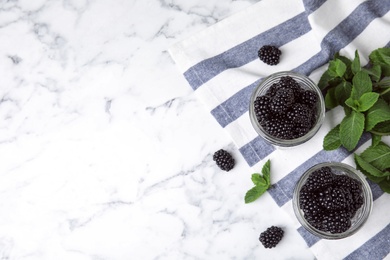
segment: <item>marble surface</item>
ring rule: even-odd
[[[310,259],[314,258],[302,239],[293,227],[293,221],[276,205],[268,193],[252,204],[244,204],[244,194],[251,186],[251,171],[227,135],[203,107],[175,66],[167,51],[171,45],[257,2],[253,0],[104,0],[0,0],[0,259],[272,259]],[[264,249],[258,241],[258,235],[270,225],[278,225],[284,228],[285,236],[276,249]],[[238,162],[231,172],[221,172],[212,160],[213,152],[221,148],[229,150]]]

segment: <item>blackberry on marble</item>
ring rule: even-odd
[[[265,248],[271,248],[276,247],[276,246],[281,240],[283,238],[284,232],[280,227],[274,226],[268,227],[265,231],[260,234],[259,240]]]
[[[225,150],[221,149],[217,151],[216,151],[213,156],[213,159],[216,163],[218,167],[222,170],[227,171],[229,171],[234,168],[235,162],[233,158],[230,153]]]

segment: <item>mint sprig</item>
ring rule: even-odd
[[[390,146],[381,141],[381,136],[390,135],[390,48],[380,48],[373,51],[369,56],[369,65],[362,67],[360,64],[360,57],[358,51],[355,52],[355,56],[353,60],[350,59],[337,53],[329,63],[328,69],[324,72],[318,84],[325,95],[325,105],[329,110],[340,105],[344,108],[345,115],[341,123],[334,128],[324,137],[323,146],[324,150],[333,150],[343,146],[350,151],[355,149],[363,133],[366,132],[370,133],[372,137],[372,143],[366,150],[359,155],[355,154],[354,156],[357,167],[360,170],[371,180],[377,183],[386,192],[390,193]]]
[[[262,170],[262,174],[256,173],[252,174],[251,179],[253,183],[255,186],[249,190],[247,192],[245,196],[245,203],[249,203],[254,201],[256,200],[263,194],[268,190],[271,185],[270,180],[270,160],[269,160],[263,165]]]

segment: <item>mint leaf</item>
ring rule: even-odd
[[[379,183],[380,188],[385,192],[388,193],[390,193],[390,181],[389,179],[385,179],[387,180],[384,180],[380,182]]]
[[[363,173],[371,180],[377,183],[383,180],[385,177],[381,171],[377,169],[369,163],[367,162],[358,155],[356,154],[355,153],[354,157],[357,168]]]
[[[374,64],[383,64],[390,65],[390,48],[380,48],[371,52],[371,53],[369,56],[369,60]]]
[[[258,185],[247,191],[247,193],[245,195],[245,203],[249,203],[254,201],[260,197],[260,196],[266,192],[267,188],[263,186],[258,186]]]
[[[351,65],[351,69],[353,73],[354,74],[355,74],[361,70],[360,59],[357,49],[355,52],[355,57]]]
[[[245,196],[245,203],[249,203],[254,201],[257,199],[268,190],[271,185],[270,182],[270,160],[269,160],[263,165],[262,170],[262,175],[258,173],[256,173],[252,174],[251,179],[255,186],[248,190]]]
[[[379,97],[379,94],[374,92],[368,92],[370,93],[365,93],[359,98],[358,105],[358,111],[362,112],[366,111],[372,107],[377,101]]]
[[[374,134],[383,136],[387,135],[390,135],[390,120],[388,121],[386,121],[378,123],[374,128],[369,131]]]
[[[346,105],[356,111],[358,111],[359,104],[358,100],[356,100],[351,97],[349,98],[345,101],[345,103]]]
[[[363,71],[358,71],[355,75],[352,80],[352,85],[353,85],[351,93],[351,97],[354,99],[358,100],[364,93],[372,92],[372,82],[367,72]]]
[[[334,79],[334,77],[330,75],[328,70],[324,72],[321,77],[319,81],[318,86],[321,90],[323,90],[328,87],[328,83],[333,79]]]
[[[390,88],[388,88],[386,89],[380,93],[381,98],[387,102],[390,103]]]
[[[340,125],[340,137],[341,143],[348,151],[352,151],[356,146],[363,132],[364,126],[364,116],[361,112],[352,111],[348,116],[344,117]]]
[[[339,104],[335,94],[335,87],[334,87],[330,89],[329,89],[326,94],[325,97],[325,106],[327,109],[331,109],[338,106]]]
[[[369,163],[381,171],[383,171],[390,167],[390,147],[384,143],[383,142],[379,142],[376,146],[371,146],[369,147],[360,155],[362,159]]]
[[[344,79],[350,80],[353,76],[353,74],[351,68],[352,61],[348,58],[339,54],[340,53],[336,53],[334,56],[334,59],[337,59],[342,61],[346,66],[346,70],[343,76]]]
[[[346,106],[343,107],[343,108],[345,115],[346,116],[351,115],[349,114],[353,111],[352,110],[350,107]]]
[[[376,146],[381,140],[381,138],[382,136],[371,133],[372,138],[372,142],[371,146]]]
[[[362,68],[362,70],[368,73],[372,80],[372,81],[377,82],[380,80],[381,76],[381,66],[377,64],[376,64],[371,67],[372,68],[366,69],[367,68]]]
[[[346,81],[342,81],[341,83],[336,86],[335,91],[335,98],[337,98],[339,104],[343,104],[350,96],[351,95],[352,85],[350,82]]]
[[[376,103],[367,111],[366,116],[366,123],[365,130],[368,131],[372,130],[378,123],[390,120],[390,106],[382,99],[378,99]]]
[[[324,138],[323,145],[324,150],[330,151],[328,150],[334,150],[340,147],[341,146],[341,142],[339,133],[340,125],[338,125],[332,129]]]
[[[381,48],[374,50],[369,56],[370,62],[375,65],[380,65],[382,72],[381,72],[383,76],[390,76],[390,48]]]
[[[268,184],[265,178],[258,173],[254,173],[254,175],[253,173],[251,179],[254,184],[254,185],[267,186]]]
[[[339,59],[336,59],[329,62],[329,66],[328,71],[329,71],[329,75],[333,77],[343,77],[344,73],[345,73],[347,68],[346,64]]]
[[[267,184],[269,185],[270,183],[270,160],[269,160],[263,165],[262,169],[262,173]]]

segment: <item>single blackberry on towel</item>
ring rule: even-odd
[[[276,247],[276,246],[281,240],[283,238],[284,232],[280,227],[274,226],[268,227],[265,231],[260,234],[259,240],[265,248],[271,248]]]
[[[272,99],[270,103],[270,109],[275,113],[280,114],[284,114],[293,104],[295,100],[294,97],[293,90],[288,88],[279,88]]]
[[[301,103],[306,105],[310,108],[312,108],[316,105],[318,98],[317,94],[313,91],[309,90],[306,90],[302,92],[300,101]]]
[[[255,99],[254,104],[254,110],[258,121],[261,122],[268,119],[270,116],[269,104],[271,99],[270,97],[265,95],[266,96],[259,96]]]
[[[216,163],[219,168],[225,171],[229,171],[234,168],[235,162],[231,154],[226,151],[222,149],[221,149],[217,151],[216,151],[213,156],[213,159]]]
[[[258,52],[258,56],[260,59],[260,60],[269,65],[277,65],[279,62],[280,57],[282,53],[276,46],[269,45],[265,45],[261,47]]]

